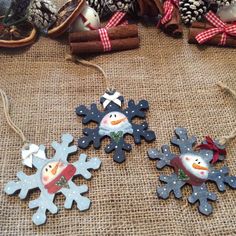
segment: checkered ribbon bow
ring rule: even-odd
[[[213,152],[212,164],[216,163],[219,159],[219,156],[222,155],[226,156],[226,154],[227,154],[225,149],[218,148],[216,144],[214,142],[212,138],[208,136],[206,136],[206,144],[201,144],[196,147],[199,148],[203,150],[205,149],[206,150],[212,150]]]
[[[212,28],[200,33],[196,36],[196,39],[199,44],[202,44],[206,42],[218,34],[222,33],[221,39],[219,45],[224,46],[226,43],[227,35],[236,36],[236,25],[231,25],[229,26],[226,24],[216,16],[213,12],[209,11],[205,16],[208,21],[214,26],[217,28]]]
[[[161,20],[161,24],[165,24],[169,22],[172,19],[174,7],[178,7],[179,5],[179,0],[166,0],[165,2],[164,0],[163,9],[163,16]]]
[[[110,39],[109,38],[108,34],[107,29],[117,26],[118,24],[122,25],[126,25],[129,23],[126,21],[121,24],[120,23],[126,14],[127,13],[122,12],[118,12],[113,15],[113,16],[109,21],[105,28],[102,28],[98,30],[100,37],[104,50],[104,52],[111,51],[112,48]]]

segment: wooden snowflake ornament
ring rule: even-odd
[[[78,161],[72,163],[68,163],[67,159],[69,155],[77,151],[76,145],[70,146],[70,144],[73,140],[72,136],[68,134],[62,136],[62,143],[53,142],[52,146],[56,151],[55,155],[50,159],[46,158],[44,159],[33,156],[32,165],[37,168],[37,172],[34,174],[29,176],[20,171],[16,174],[20,181],[10,181],[5,187],[4,191],[9,195],[19,191],[19,197],[24,200],[27,196],[29,191],[36,188],[40,189],[41,193],[38,199],[33,200],[29,202],[29,209],[38,208],[37,212],[33,216],[32,220],[36,225],[40,225],[46,222],[47,217],[45,212],[49,211],[53,214],[58,213],[58,207],[53,203],[56,193],[62,193],[65,197],[65,202],[64,206],[66,209],[70,209],[74,201],[77,203],[77,208],[81,211],[89,209],[91,203],[90,199],[81,195],[89,190],[88,189],[87,185],[78,186],[73,182],[73,178],[80,175],[86,179],[90,179],[91,177],[90,168],[95,170],[100,167],[101,163],[100,159],[94,158],[86,161],[87,157],[85,154],[81,154]],[[40,145],[40,151],[45,153],[45,147]]]
[[[134,137],[134,141],[136,144],[140,144],[142,138],[148,141],[152,141],[156,139],[155,134],[152,130],[148,130],[148,125],[146,121],[140,124],[132,123],[133,118],[137,117],[140,118],[145,118],[145,113],[148,108],[148,103],[146,100],[142,100],[136,105],[134,101],[130,100],[128,103],[128,108],[122,110],[121,106],[125,99],[117,92],[107,92],[101,97],[100,101],[103,106],[104,111],[99,111],[96,104],[91,104],[91,109],[87,109],[84,105],[79,106],[76,110],[77,116],[83,116],[83,124],[87,124],[90,122],[94,122],[99,125],[94,129],[86,128],[83,130],[84,136],[78,140],[78,144],[80,148],[87,148],[91,143],[95,148],[99,148],[101,145],[101,140],[106,137],[110,137],[111,143],[106,146],[105,151],[107,153],[114,152],[113,160],[118,163],[122,163],[125,159],[125,151],[130,151],[132,148],[130,144],[126,143],[124,139],[126,135],[130,135]]]
[[[234,189],[236,188],[236,176],[229,176],[229,167],[224,166],[218,170],[213,167],[213,164],[219,161],[223,161],[226,155],[226,151],[224,146],[219,144],[219,142],[207,137],[201,144],[194,148],[197,141],[196,137],[188,137],[186,128],[177,128],[175,131],[176,137],[172,138],[171,143],[175,146],[179,147],[180,153],[179,155],[172,153],[168,145],[164,145],[161,152],[155,149],[150,149],[148,152],[149,157],[154,160],[159,160],[157,163],[157,169],[161,169],[166,166],[174,167],[174,173],[169,176],[161,175],[160,180],[166,183],[163,187],[157,188],[157,195],[163,199],[167,199],[172,191],[177,199],[182,197],[181,188],[187,184],[191,185],[193,190],[192,194],[188,197],[188,201],[193,204],[198,201],[200,202],[198,208],[201,214],[208,215],[212,213],[213,209],[208,200],[216,201],[217,197],[215,193],[208,192],[206,182],[210,181],[215,183],[220,191],[225,191],[225,184]]]

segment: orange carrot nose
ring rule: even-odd
[[[51,172],[54,176],[57,172],[57,170],[59,166],[60,162],[58,162],[51,171]]]
[[[199,165],[195,163],[194,164],[193,162],[192,167],[199,170],[210,170],[206,167],[204,167]]]
[[[111,122],[112,125],[116,125],[119,124],[127,119],[126,117],[118,120],[112,121]]]

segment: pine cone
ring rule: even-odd
[[[216,0],[214,1],[218,6],[219,7],[230,6],[230,5],[235,3],[235,0]]]
[[[202,16],[207,12],[208,5],[206,4],[208,3],[203,0],[180,0],[179,5],[180,12],[181,18],[184,24],[189,25],[192,23],[192,22],[201,20]]]
[[[33,0],[28,10],[28,20],[33,24],[40,30],[43,31],[47,31],[47,30],[57,19],[57,11],[55,5],[49,0]]]
[[[136,0],[87,0],[87,3],[99,13],[100,18],[104,18],[109,17],[114,13],[118,11],[128,12],[131,8],[132,10],[133,5]]]
[[[98,14],[100,18],[101,18],[103,14],[104,4],[105,6],[105,1],[103,0],[87,0],[87,4],[95,10]]]

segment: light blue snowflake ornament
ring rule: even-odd
[[[48,160],[48,158],[44,159],[35,157],[33,159],[33,166],[37,168],[37,172],[34,174],[29,176],[21,171],[16,174],[20,181],[10,181],[5,187],[4,191],[9,195],[13,194],[18,191],[20,199],[25,199],[29,191],[36,188],[40,189],[41,193],[38,199],[33,200],[29,202],[29,209],[38,208],[36,213],[32,217],[33,222],[37,225],[45,224],[47,218],[46,214],[47,210],[54,214],[58,212],[58,207],[53,203],[55,194],[62,193],[66,199],[64,205],[65,209],[70,209],[74,201],[77,203],[77,208],[81,211],[89,209],[91,202],[87,197],[82,196],[82,194],[88,191],[87,185],[76,186],[72,180],[74,177],[80,175],[86,179],[90,179],[91,177],[90,169],[97,170],[101,164],[100,158],[92,158],[87,161],[87,157],[85,154],[81,154],[78,161],[70,164],[67,160],[69,155],[77,151],[77,147],[74,145],[70,146],[74,138],[69,134],[62,135],[62,143],[53,142],[52,146],[56,151],[54,156]],[[41,145],[39,149],[45,153],[45,147]]]

